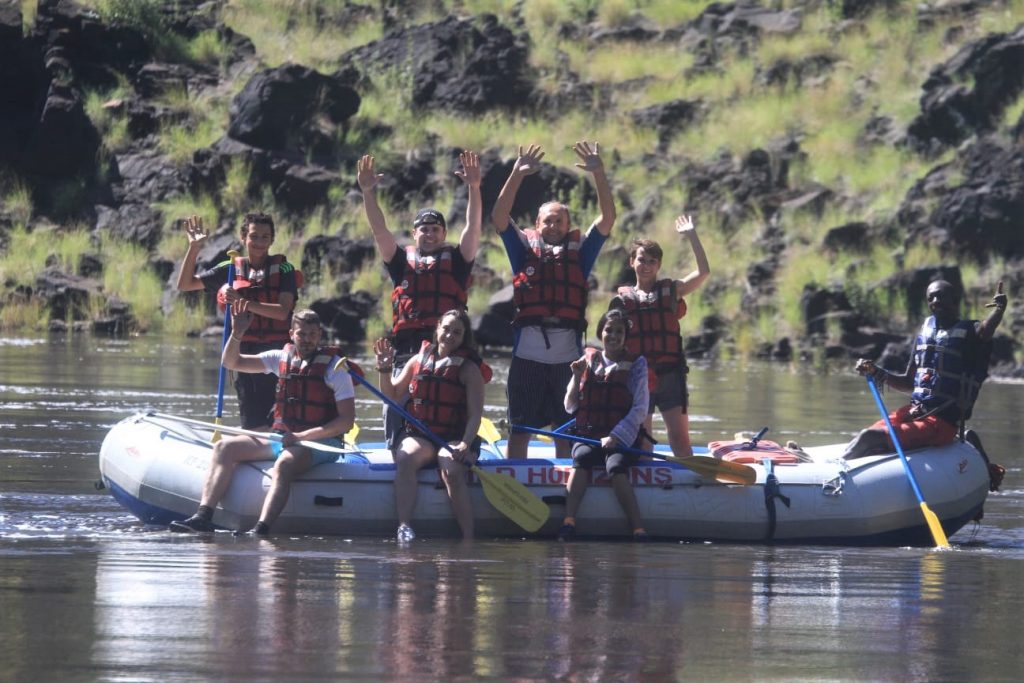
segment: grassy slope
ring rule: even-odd
[[[578,138],[601,140],[616,189],[639,203],[648,193],[658,192],[657,218],[647,233],[665,246],[664,273],[681,275],[693,268],[692,256],[672,231],[675,214],[697,210],[699,228],[719,287],[708,287],[691,298],[691,321],[709,312],[744,323],[733,328],[734,350],[743,357],[759,343],[800,331],[799,296],[806,282],[827,285],[839,280],[849,291],[864,292],[893,268],[887,255],[901,244],[874,244],[873,258],[838,256],[823,259],[819,245],[826,229],[851,221],[881,222],[894,213],[908,187],[940,160],[923,160],[885,146],[863,147],[856,140],[870,117],[884,114],[903,126],[917,114],[921,86],[930,70],[969,41],[993,31],[1004,31],[1024,21],[1024,0],[989,3],[971,19],[959,17],[919,27],[911,2],[843,26],[828,2],[804,13],[802,30],[793,37],[766,36],[750,53],[723,53],[720,74],[688,76],[694,57],[674,43],[626,43],[594,45],[558,37],[560,24],[619,26],[638,12],[664,29],[697,17],[708,3],[673,0],[526,0],[522,4],[492,0],[440,0],[404,18],[409,24],[434,21],[450,14],[471,15],[490,11],[512,26],[517,4],[530,37],[530,59],[543,87],[555,87],[555,72],[566,64],[584,81],[611,90],[614,107],[542,120],[494,114],[469,119],[432,111],[411,112],[398,74],[367,94],[346,143],[361,151],[361,131],[380,121],[395,128],[386,149],[365,149],[376,154],[398,153],[440,139],[432,149],[499,147],[505,157],[513,156],[516,144],[536,141],[549,150],[548,159],[567,167],[574,161],[565,147]],[[764,257],[758,245],[765,222],[756,216],[726,234],[715,221],[716,207],[687,207],[683,190],[665,183],[685,160],[705,161],[725,150],[737,156],[784,135],[797,135],[807,156],[789,184],[822,183],[842,197],[822,217],[797,213],[781,218],[787,246],[774,302],[752,314],[739,307],[747,265]],[[295,61],[330,73],[340,54],[383,35],[377,11],[357,25],[316,24],[314,6],[330,15],[345,4],[329,0],[235,0],[228,3],[224,19],[233,29],[250,37],[267,67]],[[189,126],[163,132],[160,147],[179,160],[213,141],[226,126],[226,104],[241,82],[202,102],[174,97],[167,103],[190,112]],[[644,159],[658,144],[654,132],[632,124],[629,110],[677,99],[701,99],[709,112],[702,122],[676,135],[667,150],[672,163],[654,167]],[[278,246],[297,258],[305,237],[330,231],[366,235],[359,206],[338,202],[309,216],[283,217]],[[827,75],[801,86],[758,86],[755,75],[782,58],[794,61],[819,54],[836,61]],[[162,207],[170,218],[197,210],[206,215],[236,213],[250,201],[243,195],[248,169],[237,168],[221,196],[186,198]],[[124,129],[98,106],[116,93],[90,93],[89,109],[111,151],[126,145]],[[208,35],[171,48],[182,57],[216,65],[224,52]],[[159,294],[135,282],[104,284],[142,310],[156,311]],[[179,308],[166,322],[141,314],[148,327],[178,330],[197,326],[197,315]],[[930,249],[911,247],[904,256],[906,267],[937,262],[939,256]],[[160,247],[161,254],[176,259],[183,253],[184,240],[171,232]],[[495,240],[481,260],[502,273],[508,266]],[[386,293],[375,269],[360,275],[355,287]],[[996,280],[999,274],[964,262],[965,279]],[[0,277],[25,274],[24,251],[17,266],[0,256]],[[27,318],[7,308],[0,310],[0,325],[21,326]],[[597,275],[605,286],[619,264],[600,262]],[[965,27],[955,44],[942,40],[952,25]],[[303,294],[308,298],[338,293],[329,284]],[[59,231],[61,244],[74,244],[74,228]],[[600,293],[591,307],[594,320],[608,296]],[[336,197],[340,200],[353,178],[341,177]],[[389,216],[402,216],[411,207],[384,207]],[[385,328],[382,319],[370,322],[370,335]],[[115,0],[97,0],[100,11],[110,10]],[[23,205],[14,182],[7,191]],[[484,304],[480,292],[473,299],[474,308]],[[434,197],[433,203],[444,206],[449,197]]]

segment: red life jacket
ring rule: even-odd
[[[405,246],[406,262],[402,280],[392,293],[393,323],[393,332],[410,329],[433,328],[444,313],[450,310],[465,310],[468,302],[467,288],[454,277],[453,256],[456,247],[446,245],[429,254],[423,254],[413,245]]]
[[[236,280],[248,281],[248,285],[238,289],[241,296],[248,300],[271,304],[278,304],[281,292],[281,273],[294,270],[294,266],[286,261],[286,256],[279,255],[268,255],[262,268],[254,271],[247,257],[239,257],[235,258]],[[284,343],[290,341],[291,314],[284,320],[279,320],[257,314],[253,316],[251,324],[240,340],[246,342],[259,342],[263,343],[278,342]],[[296,279],[298,283],[298,270]]]
[[[614,370],[609,372],[602,353],[599,349],[588,347],[583,355],[588,362],[581,378],[579,403],[576,415],[576,433],[597,439],[609,435],[611,431],[631,410],[633,402],[633,394],[629,385],[629,376],[635,357],[628,355],[626,359],[618,361]]]
[[[478,364],[485,383],[490,381],[492,374],[491,369],[477,354],[464,348],[442,359],[436,356],[436,346],[428,341],[424,341],[419,354],[413,358],[413,375],[409,385],[410,400],[408,406],[410,414],[428,426],[433,433],[446,441],[462,439],[468,417],[466,391],[458,376],[461,368],[466,361]]]
[[[630,327],[625,343],[627,351],[634,356],[644,355],[652,366],[677,365],[684,357],[679,321],[687,312],[686,302],[678,298],[676,280],[664,279],[656,282],[654,290],[650,295],[641,294],[634,285],[619,287],[617,293],[630,322]]]
[[[586,326],[585,318],[589,288],[580,263],[581,236],[579,230],[570,231],[560,245],[553,246],[545,243],[538,230],[528,229],[523,231],[529,246],[523,267],[514,277],[513,301],[516,307],[516,314],[513,323],[516,327],[535,325],[583,330]]]
[[[304,366],[293,344],[284,345],[284,355],[279,364],[279,370],[273,428],[291,431],[300,431],[325,424],[339,415],[333,389],[323,380],[333,357],[342,355],[338,347],[320,347]]]

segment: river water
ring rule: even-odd
[[[993,459],[1009,468],[1002,492],[989,496],[984,521],[953,536],[954,551],[663,543],[647,544],[481,539],[469,545],[449,540],[418,540],[406,549],[385,538],[272,537],[268,540],[184,537],[139,524],[104,491],[96,491],[98,445],[111,424],[142,408],[208,419],[216,402],[217,340],[0,338],[0,681],[309,681],[332,680],[800,681],[1020,681],[1024,675],[1019,619],[1024,612],[1024,460],[1018,447],[1024,385],[990,381],[983,390],[973,423]],[[696,365],[691,372],[693,437],[697,444],[768,425],[773,440],[815,445],[845,441],[877,415],[864,382],[851,373],[824,375],[786,365]],[[379,439],[379,405],[361,394],[357,405],[362,441]],[[502,417],[504,360],[495,359],[498,381],[489,386],[487,416]]]

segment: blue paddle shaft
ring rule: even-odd
[[[423,423],[413,416],[395,401],[391,399],[384,394],[379,389],[357,373],[351,370],[347,370],[351,377],[356,381],[361,384],[395,411],[411,424],[415,426],[420,432],[440,449],[451,451],[447,443],[435,434]]]
[[[894,428],[890,420],[888,412],[884,404],[874,379],[871,375],[867,375],[866,379],[884,421],[889,431],[890,436],[903,465],[912,488],[919,503],[925,504],[923,495],[920,489],[903,450]]]
[[[520,425],[512,425],[512,431],[523,432],[568,440],[594,446],[601,446],[601,441],[598,440],[557,431],[548,431]],[[660,457],[657,453],[625,446],[616,449],[616,450],[637,455],[644,456]]]
[[[226,369],[222,361],[220,367],[217,393],[216,412],[216,418],[222,418],[224,396],[224,388],[226,373]],[[231,334],[231,317],[230,302],[225,305],[222,344],[222,355]],[[235,271],[234,259],[232,259],[228,267],[227,274],[227,282],[229,286],[233,286]]]

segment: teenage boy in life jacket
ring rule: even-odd
[[[649,399],[649,382],[648,365],[643,356],[635,356],[627,350],[626,342],[631,333],[625,314],[620,310],[609,310],[601,318],[596,328],[604,349],[587,348],[583,356],[570,364],[572,375],[564,394],[565,410],[575,413],[577,434],[600,441],[600,446],[576,442],[572,449],[573,467],[567,487],[566,515],[558,536],[560,541],[570,540],[575,534],[577,513],[590,481],[592,468],[599,467],[606,471],[617,499],[627,518],[634,540],[647,540],[636,498],[629,476],[629,468],[637,462],[638,456],[622,449],[638,446]]]
[[[358,161],[357,180],[362,192],[365,212],[372,231],[378,252],[383,260],[393,283],[392,302],[393,325],[391,333],[391,343],[397,354],[395,372],[399,372],[408,359],[419,352],[423,342],[431,340],[440,317],[448,310],[466,310],[472,269],[481,239],[482,208],[480,188],[481,174],[478,154],[467,150],[460,154],[461,169],[454,172],[467,186],[468,196],[465,224],[457,246],[446,243],[447,227],[444,215],[435,208],[424,208],[417,213],[412,224],[413,243],[402,248],[389,228],[376,196],[376,187],[383,175],[376,173],[374,156],[365,155]],[[393,450],[404,423],[400,416],[384,407],[385,435],[389,447]]]
[[[680,215],[675,221],[676,232],[689,241],[696,263],[696,269],[680,279],[658,278],[664,252],[654,240],[638,239],[633,241],[628,262],[636,277],[636,285],[620,287],[609,305],[609,309],[623,309],[631,323],[627,346],[629,353],[645,356],[656,375],[657,383],[652,393],[644,428],[647,434],[651,433],[653,411],[659,408],[666,427],[670,446],[678,458],[692,455],[688,421],[687,366],[679,324],[687,309],[684,297],[699,288],[710,275],[710,266],[690,215]],[[646,442],[644,448],[652,447],[652,443]]]
[[[244,311],[244,300],[237,298],[231,307],[234,328],[221,356],[225,367],[243,373],[276,376],[277,385],[273,430],[284,438],[280,442],[249,436],[225,436],[214,445],[210,469],[207,476],[197,512],[186,520],[170,523],[171,531],[210,532],[214,530],[212,519],[214,510],[229,488],[233,472],[239,463],[257,460],[274,460],[271,485],[264,501],[259,520],[250,532],[257,535],[266,535],[286,504],[294,477],[319,464],[335,461],[336,454],[299,445],[298,441],[315,441],[337,448],[342,447],[341,436],[353,426],[355,413],[353,384],[347,368],[337,366],[342,357],[338,348],[321,346],[322,332],[320,317],[312,310],[300,310],[294,314],[290,330],[291,341],[282,348],[253,355],[239,353],[240,342],[255,316]]]
[[[992,338],[1002,319],[1008,300],[1001,280],[991,302],[985,306],[994,309],[983,321],[959,319],[960,296],[953,285],[943,280],[935,280],[926,289],[927,304],[932,314],[924,323],[913,341],[912,351],[906,370],[899,374],[886,371],[867,359],[858,359],[855,370],[863,376],[872,375],[880,388],[886,385],[911,395],[911,402],[892,413],[890,419],[904,450],[932,446],[944,446],[954,441],[965,420],[969,418],[981,384],[987,375]],[[883,419],[856,435],[846,448],[844,458],[851,459],[876,453],[893,452],[894,446]],[[1002,479],[1001,466],[992,464],[989,469],[994,491]],[[967,439],[980,448],[980,441],[969,429]]]
[[[241,311],[255,315],[252,323],[241,337],[241,352],[247,354],[279,349],[288,342],[292,311],[296,301],[299,282],[297,272],[284,255],[268,253],[275,236],[274,221],[268,213],[247,213],[241,228],[241,238],[247,255],[235,259],[235,282],[226,283],[227,272],[231,261],[225,261],[207,270],[196,273],[197,256],[209,235],[200,216],[192,216],[182,222],[188,239],[188,248],[180,269],[177,284],[178,291],[205,290],[209,292],[222,291],[225,307],[241,300]],[[277,383],[272,375],[257,374],[236,374],[235,383],[243,428],[253,430],[269,430]]]
[[[585,236],[571,226],[568,208],[560,202],[547,202],[540,207],[533,228],[520,229],[510,218],[516,195],[524,179],[538,172],[544,153],[539,146],[519,147],[518,157],[492,211],[492,221],[504,244],[514,275],[515,339],[507,386],[508,414],[510,423],[541,429],[549,425],[559,426],[571,419],[561,403],[565,387],[572,375],[570,364],[581,355],[588,295],[588,278],[601,248],[611,232],[616,216],[612,192],[597,145],[583,141],[575,144],[573,148],[580,161],[576,166],[591,174],[597,191],[600,214],[591,225]],[[526,458],[530,434],[513,431],[509,438],[507,453],[509,458]],[[571,449],[565,440],[557,440],[556,448],[557,457],[568,457]]]
[[[399,542],[409,542],[416,537],[411,525],[419,488],[418,471],[424,467],[436,462],[450,499],[453,512],[464,538],[473,539],[474,523],[471,501],[466,479],[468,469],[479,457],[481,439],[477,435],[481,419],[484,399],[484,384],[491,379],[491,370],[481,359],[476,350],[469,318],[465,310],[454,309],[445,313],[438,322],[431,341],[423,343],[420,351],[404,364],[394,378],[395,351],[388,339],[377,339],[374,346],[382,392],[393,400],[409,398],[408,412],[448,445],[448,449],[438,449],[434,442],[414,425],[408,424],[398,440],[400,444],[392,451],[396,466],[394,485],[398,525],[396,537]]]

